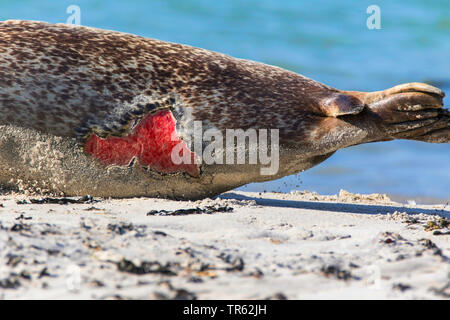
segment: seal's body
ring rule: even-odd
[[[362,143],[400,138],[434,142],[450,143],[449,111],[442,109],[443,93],[438,89],[422,83],[405,84],[384,91],[367,93],[337,90],[292,72],[260,63],[234,58],[206,50],[110,31],[78,26],[25,21],[7,21],[0,24],[0,182],[71,195],[85,194],[121,197],[142,195],[192,199],[211,196],[247,183],[274,179],[308,169],[326,159],[338,149]],[[202,163],[197,160],[205,149],[204,143],[197,150],[192,147],[193,126],[195,122],[202,123],[201,132],[212,129],[225,133],[227,129],[257,130],[279,129],[279,144],[270,152],[279,152],[279,169],[271,175],[261,175],[261,163],[234,164]],[[191,161],[177,162],[173,157],[174,149]]]

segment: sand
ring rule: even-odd
[[[446,299],[450,297],[449,239],[448,222],[450,207],[445,204],[428,205],[404,204],[394,202],[384,195],[356,195],[344,191],[334,196],[324,196],[309,192],[275,193],[255,193],[234,191],[223,194],[217,198],[193,202],[144,198],[122,199],[83,199],[77,203],[29,203],[40,197],[11,194],[0,195],[0,299]],[[195,209],[182,211],[172,212],[179,209]]]

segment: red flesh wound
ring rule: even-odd
[[[124,137],[109,137],[105,139],[101,138],[94,134],[89,137],[85,145],[85,151],[106,165],[129,165],[133,158],[136,157],[141,165],[147,166],[155,170],[163,173],[186,172],[193,176],[199,176],[199,169],[198,165],[194,163],[194,154],[189,149],[186,143],[177,136],[176,131],[176,121],[170,111],[164,110],[152,115],[148,115],[144,117],[129,135]],[[171,158],[171,153],[174,147],[180,143],[181,149],[180,158],[184,155],[189,155],[190,163],[175,164]]]

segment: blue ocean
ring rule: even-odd
[[[450,0],[349,1],[319,0],[230,0],[224,1],[202,0],[132,0],[124,1],[86,0],[82,1],[50,0],[0,0],[0,20],[23,19],[66,23],[73,12],[67,8],[75,4],[80,10],[80,23],[84,25],[127,32],[143,36],[200,47],[285,68],[339,89],[367,91],[384,89],[405,82],[427,82],[441,88],[450,96]],[[339,151],[324,163],[303,173],[267,183],[252,184],[239,188],[248,191],[269,191],[288,192],[292,190],[308,190],[326,194],[335,194],[341,189],[361,193],[386,193],[398,199],[423,201],[450,200],[450,144],[431,144],[408,141],[395,141],[362,145]],[[378,5],[380,29],[369,29],[366,24],[372,13],[366,11],[370,5]],[[449,107],[450,99],[446,97],[445,104]]]

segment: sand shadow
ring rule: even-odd
[[[229,192],[218,196],[220,198],[224,199],[247,200],[254,200],[259,205],[271,207],[278,207],[293,208],[317,210],[323,210],[337,212],[344,212],[362,214],[381,214],[394,213],[395,211],[404,212],[408,214],[417,214],[421,213],[433,215],[438,215],[443,217],[450,218],[450,211],[446,210],[448,208],[442,209],[409,208],[405,206],[370,204],[358,204],[337,202],[303,201],[293,200],[271,199],[245,196],[237,193]]]

